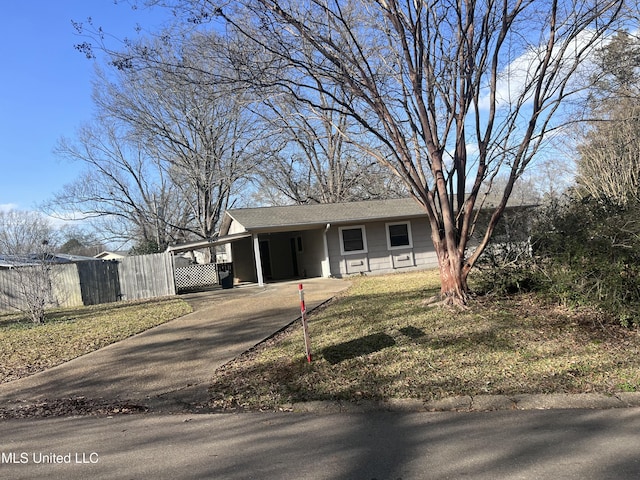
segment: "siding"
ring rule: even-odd
[[[311,230],[301,232],[303,252],[299,253],[300,275],[308,277],[318,277],[322,276],[322,262],[324,259],[324,250],[323,229],[319,230]]]
[[[433,268],[437,266],[437,258],[431,242],[429,225],[426,219],[412,219],[407,221],[411,224],[413,246],[411,248],[390,250],[387,243],[386,222],[374,222],[364,224],[367,240],[367,252],[348,255],[341,255],[339,229],[332,226],[327,235],[331,267],[331,271],[334,276],[343,276],[361,273],[388,273],[396,271],[402,271]],[[393,223],[399,223],[403,220],[393,220]]]
[[[237,282],[257,282],[257,278],[255,270],[255,265],[253,249],[253,243],[252,238],[247,238],[236,241],[231,244],[231,260],[233,265],[234,277]]]

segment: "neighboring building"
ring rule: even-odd
[[[123,258],[125,258],[127,255],[123,253],[108,251],[104,251],[94,256],[96,259],[105,260],[117,260]]]
[[[0,255],[0,269],[9,269],[21,267],[33,266],[43,264],[66,264],[90,261],[95,261],[97,258],[76,255],[64,254],[54,253],[56,254],[37,254],[15,255]]]

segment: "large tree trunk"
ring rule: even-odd
[[[467,303],[469,296],[469,290],[467,280],[469,269],[464,267],[464,258],[456,252],[452,256],[445,246],[441,244],[437,249],[441,286],[440,297],[444,304],[460,307],[464,307]]]

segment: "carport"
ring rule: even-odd
[[[202,240],[169,246],[166,251],[173,255],[181,253],[192,252],[199,250],[214,248],[220,246],[227,246],[227,251],[231,251],[231,245],[235,242],[239,242],[252,236],[248,233],[237,233],[239,234],[227,235],[207,240]],[[193,265],[187,268],[191,270],[191,273],[201,277],[210,277],[208,284],[218,283],[217,273],[219,265],[215,262],[208,264],[201,264]],[[180,271],[186,268],[175,267],[174,261],[174,268],[176,280],[176,288],[180,291]],[[202,285],[206,284],[207,280],[203,280]]]
[[[203,240],[176,245],[168,247],[167,251],[174,254],[188,252],[221,246],[225,246],[232,265],[236,283],[256,283],[262,287],[266,281],[278,281],[299,278],[330,276],[327,270],[325,275],[323,260],[327,258],[324,230],[316,228],[311,229],[283,230],[274,229],[255,232],[243,232],[221,235],[210,240]]]

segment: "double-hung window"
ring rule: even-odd
[[[387,243],[388,249],[391,250],[407,248],[413,248],[412,241],[411,226],[410,222],[400,222],[396,223],[386,223]]]
[[[352,226],[339,228],[341,254],[345,255],[363,253],[367,253],[367,244],[365,227],[363,226]]]

